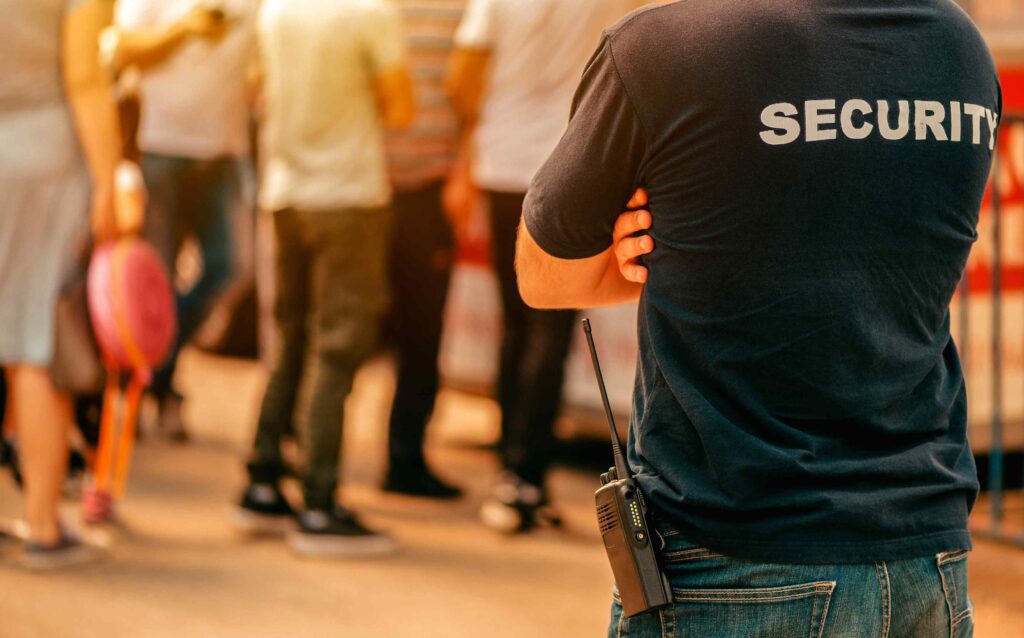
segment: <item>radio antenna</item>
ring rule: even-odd
[[[610,401],[607,392],[601,369],[589,319],[584,317],[582,323],[588,344],[594,369],[611,435],[611,441],[615,467],[619,479],[627,479],[631,476],[625,456],[622,450]]]

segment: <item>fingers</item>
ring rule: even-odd
[[[648,272],[645,267],[637,263],[637,258],[650,253],[654,247],[654,243],[651,237],[645,235],[638,237],[628,237],[616,243],[615,252],[620,272],[626,280],[639,283],[646,283]]]
[[[649,200],[646,192],[643,188],[639,188],[634,194],[627,205],[627,208],[633,209],[646,206]]]
[[[639,257],[648,254],[652,251],[654,246],[651,237],[645,235],[643,236],[626,238],[616,243],[615,248],[616,256],[621,263],[634,261]]]
[[[622,213],[616,220],[613,230],[613,238],[616,242],[635,233],[650,229],[652,224],[652,218],[650,212],[645,210]]]
[[[638,258],[651,252],[654,248],[654,240],[644,232],[651,228],[653,221],[650,211],[644,210],[636,210],[623,213],[616,220],[613,231],[614,251],[621,275],[628,281],[642,284],[647,282],[648,270],[637,262]],[[646,206],[648,202],[646,191],[638,189],[628,204],[629,208]]]
[[[627,264],[620,267],[620,271],[624,279],[628,281],[643,284],[647,281],[648,272],[646,268],[637,264]]]

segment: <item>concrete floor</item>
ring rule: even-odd
[[[226,525],[226,512],[243,480],[239,459],[253,428],[263,375],[257,365],[188,353],[181,372],[192,400],[186,408],[199,441],[179,448],[150,435],[138,448],[130,491],[121,509],[124,527],[114,533],[113,560],[100,566],[52,575],[26,574],[9,563],[0,563],[0,637],[326,636],[367,637],[590,637],[603,635],[611,580],[594,524],[591,499],[595,478],[586,472],[559,469],[553,478],[554,497],[563,505],[568,531],[544,531],[527,537],[504,539],[479,528],[474,509],[497,469],[491,454],[481,448],[496,437],[496,409],[488,400],[443,392],[431,436],[432,457],[448,478],[468,488],[468,497],[456,504],[439,504],[381,494],[376,489],[383,467],[382,435],[392,386],[386,362],[373,363],[361,375],[349,407],[345,462],[346,500],[370,522],[393,531],[404,547],[402,554],[378,561],[318,562],[296,559],[279,541],[239,539]],[[1024,637],[1024,551],[980,541],[970,567],[979,638]],[[21,504],[9,481],[0,479],[0,516],[16,516]]]

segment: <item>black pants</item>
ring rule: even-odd
[[[564,368],[576,319],[576,311],[543,311],[530,308],[520,298],[514,266],[515,242],[525,194],[488,192],[494,262],[500,286],[503,309],[504,325],[498,386],[498,396],[502,417],[502,460],[505,467],[530,483],[541,485],[550,463],[554,437],[554,426],[561,404]]]
[[[437,181],[416,190],[396,192],[394,197],[395,223],[392,234],[390,274],[393,295],[391,320],[397,363],[396,391],[390,416],[389,467],[425,468],[423,447],[425,430],[433,410],[439,385],[438,356],[442,332],[444,311],[454,256],[454,237],[442,205],[443,182]]]
[[[178,255],[185,240],[191,236],[195,238],[202,254],[203,266],[201,276],[190,291],[177,296],[178,321],[178,335],[167,363],[155,372],[150,391],[161,398],[170,392],[179,352],[205,320],[217,295],[232,277],[232,251],[231,209],[239,188],[237,159],[231,158],[205,160],[149,154],[143,154],[141,165],[149,197],[142,234],[161,256],[170,273],[175,273]]]
[[[330,211],[300,211],[288,209],[273,213],[277,244],[275,321],[282,341],[263,399],[253,451],[248,467],[251,480],[256,483],[275,483],[285,471],[280,446],[283,437],[294,431],[293,422],[301,385],[309,385],[308,399],[302,407],[305,413],[307,465],[304,488],[307,509],[328,509],[333,505],[338,476],[345,403],[358,368],[373,352],[377,342],[380,317],[387,300],[386,264],[391,215],[389,207]]]

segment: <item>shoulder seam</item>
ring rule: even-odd
[[[612,43],[612,37],[609,33],[606,37],[605,43],[613,68],[629,104],[642,128],[648,145],[652,138],[648,127],[636,106],[627,84],[623,78],[616,60]]]

